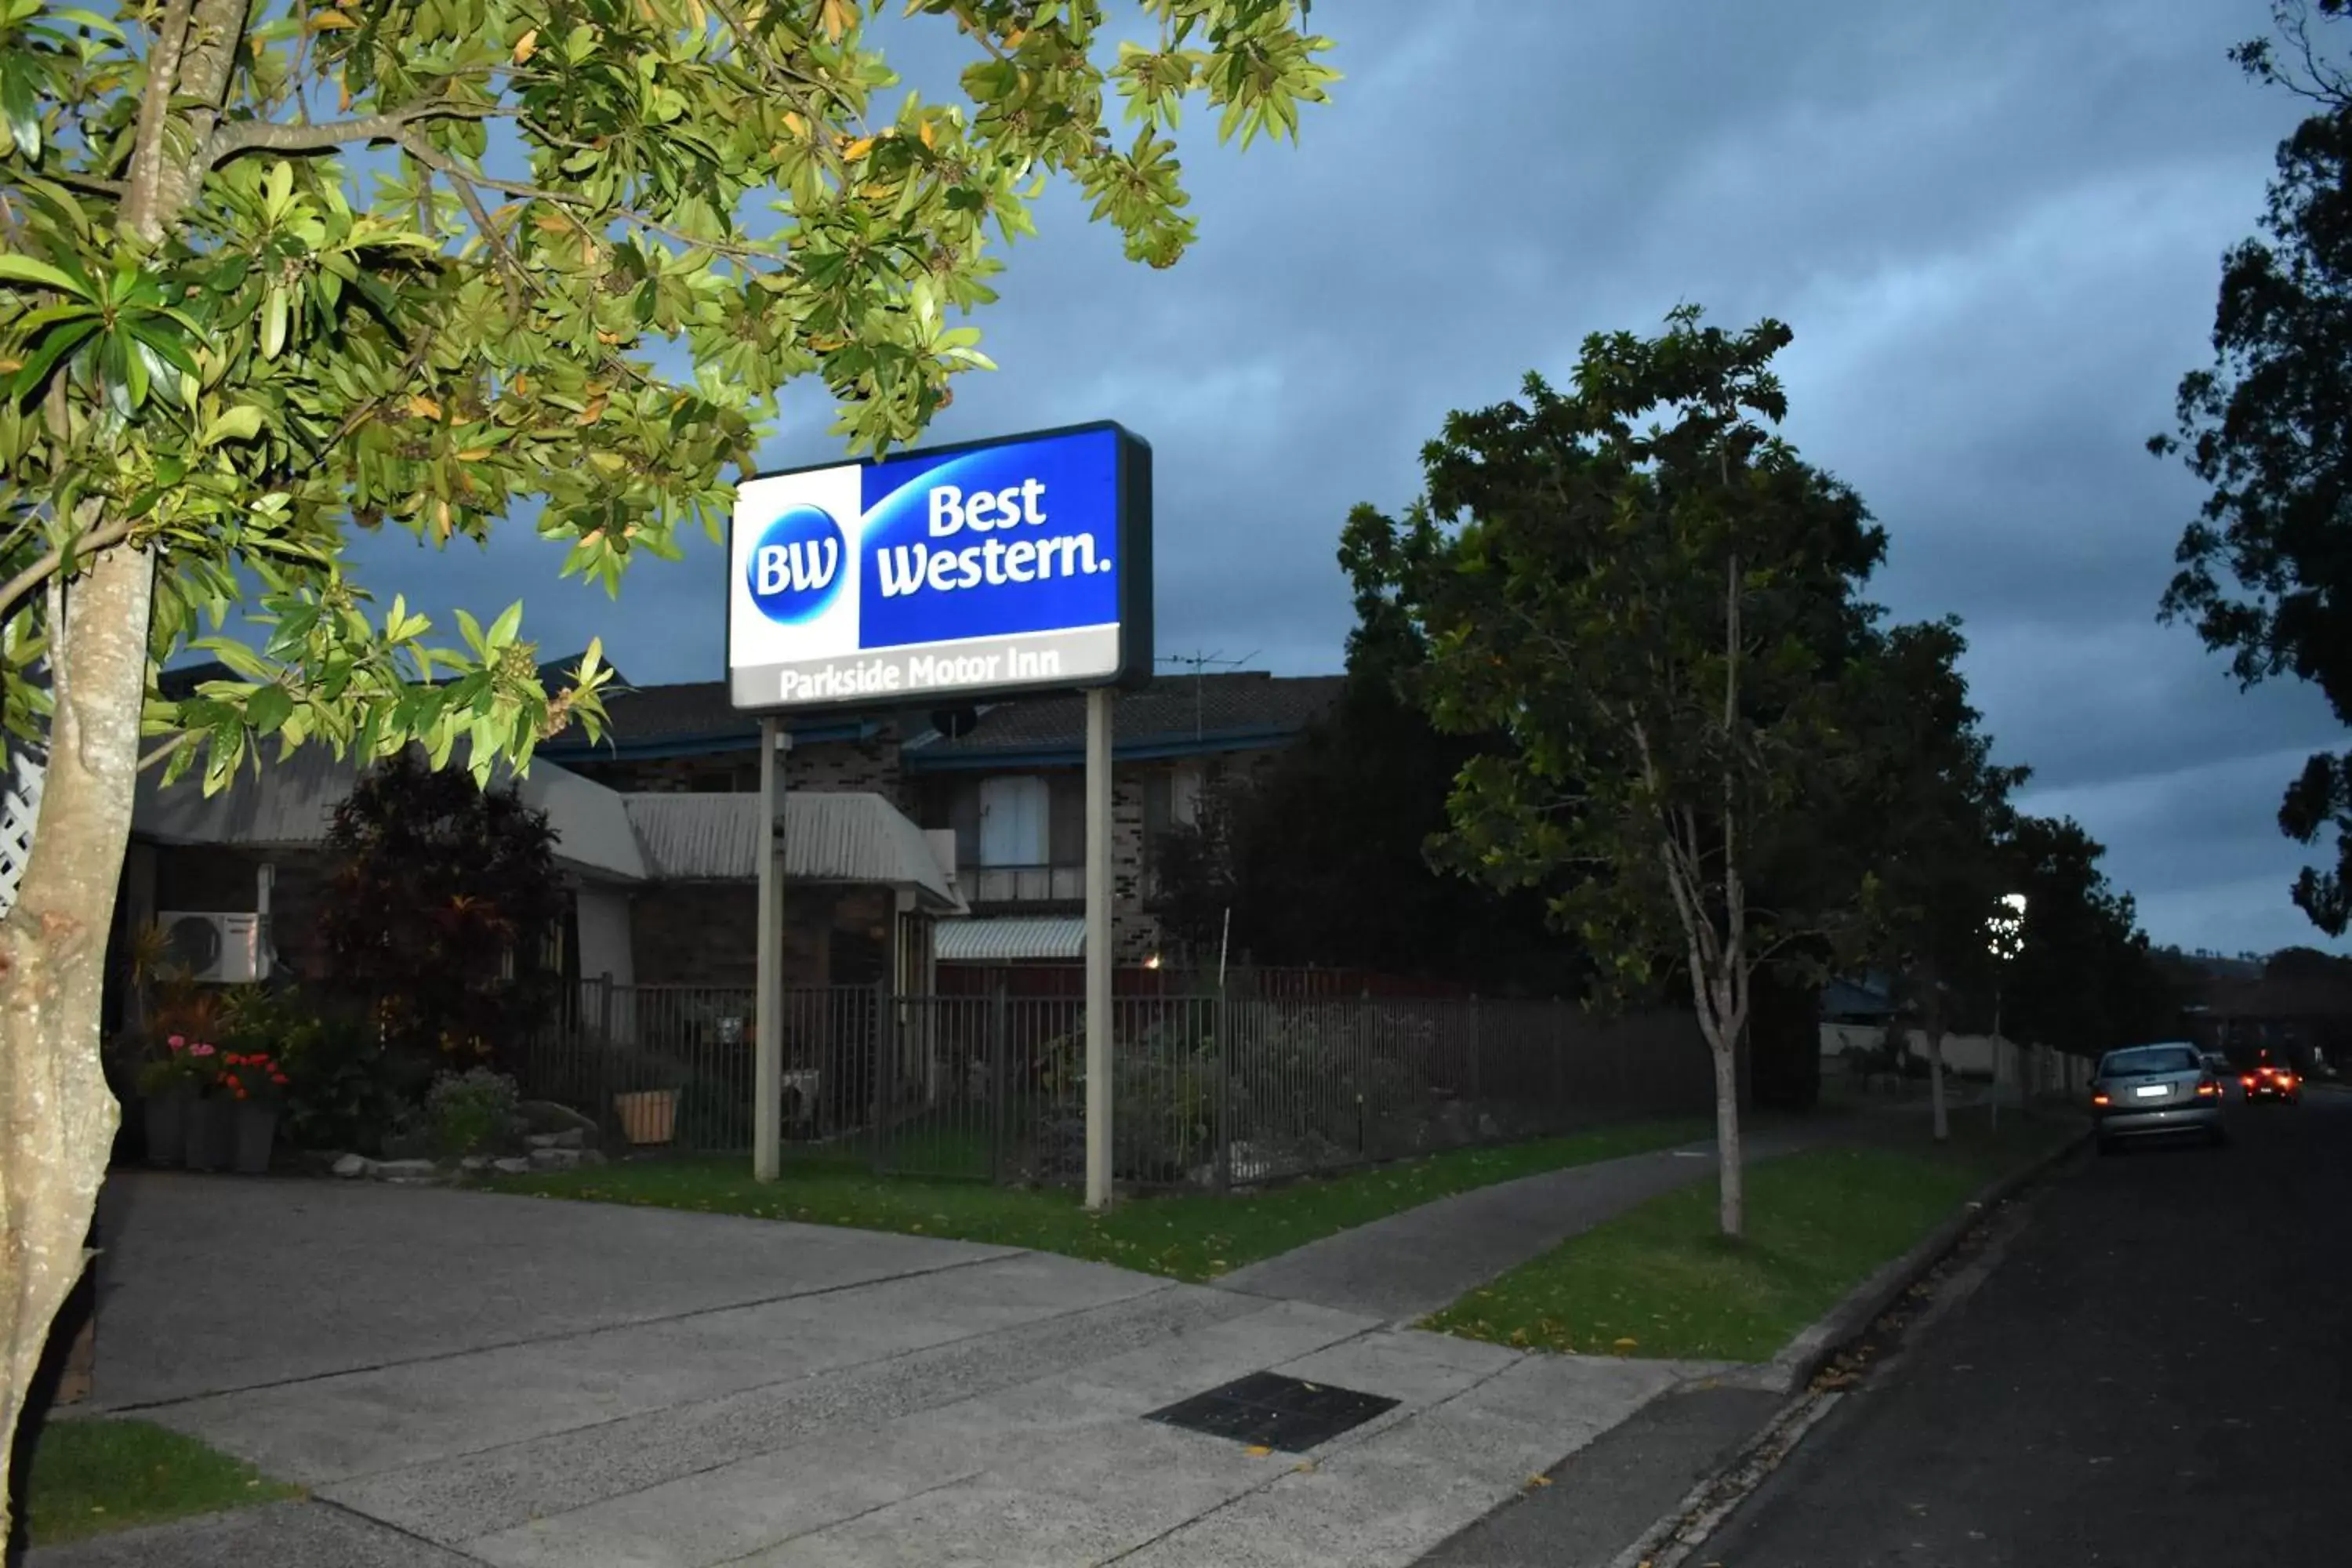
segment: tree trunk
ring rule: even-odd
[[[1738,1089],[1737,1037],[1719,1045],[1709,1042],[1715,1068],[1717,1131],[1718,1150],[1719,1231],[1727,1237],[1738,1238],[1744,1235],[1744,1176]]]
[[[0,1388],[0,1442],[13,1446],[52,1321],[76,1286],[87,1261],[85,1244],[121,1114],[102,1073],[100,1030],[106,952],[133,804],[153,580],[153,557],[146,551],[118,547],[51,599],[51,677],[55,702],[36,843],[15,905],[0,930],[0,1346],[6,1357],[6,1384]],[[8,1530],[12,1500],[0,1500],[0,1533]]]
[[[1923,1022],[1929,1062],[1933,1134],[1937,1142],[1948,1141],[1949,1133],[1947,1103],[1943,1045],[1945,1027],[1941,1002],[1931,998]]]

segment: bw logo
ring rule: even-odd
[[[751,554],[746,569],[747,585],[757,607],[772,621],[795,626],[816,617],[829,606],[838,591],[845,546],[843,531],[829,514],[814,506],[792,507],[769,525]]]

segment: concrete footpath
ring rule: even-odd
[[[1393,1326],[1423,1297],[1355,1298],[1362,1311],[1225,1287],[1194,1287],[1034,1252],[775,1222],[421,1189],[130,1173],[107,1194],[97,1404],[194,1434],[310,1490],[312,1500],[39,1551],[37,1568],[155,1564],[700,1568],[711,1564],[1409,1564],[1669,1390],[1722,1370],[1696,1364],[1537,1356]],[[1141,1416],[1245,1374],[1268,1371],[1397,1402],[1373,1419],[1302,1452],[1268,1451]],[[1641,1169],[1706,1174],[1712,1161],[1643,1155]],[[1635,1202],[1646,1184],[1588,1166],[1588,1179]]]
[[[1463,1193],[1331,1236],[1223,1276],[1220,1287],[1274,1299],[1317,1303],[1390,1322],[1412,1322],[1446,1306],[1473,1289],[1651,1198],[1717,1173],[1712,1141],[1557,1171]],[[1819,1129],[1768,1131],[1746,1140],[1746,1158],[1752,1163],[1795,1151],[1822,1139]]]

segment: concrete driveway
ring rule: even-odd
[[[135,1173],[117,1177],[107,1196],[97,1403],[186,1430],[310,1489],[314,1500],[38,1553],[44,1568],[137,1563],[603,1565],[805,1564],[1407,1563],[1669,1386],[1710,1368],[1537,1356],[1396,1328],[1367,1314],[1156,1279],[1047,1254],[818,1226],[420,1188]],[[1270,1369],[1399,1401],[1394,1408],[1307,1453],[1268,1452],[1140,1417],[1246,1373]]]

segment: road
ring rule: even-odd
[[[2352,1441],[2352,1096],[2310,1094],[2299,1108],[2231,1106],[2231,1146],[2134,1151],[2095,1161],[2045,1190],[2003,1259],[1867,1386],[1849,1395],[1691,1561],[1730,1568],[2074,1568],[2087,1564],[2312,1563],[2347,1561],[2346,1489]]]

